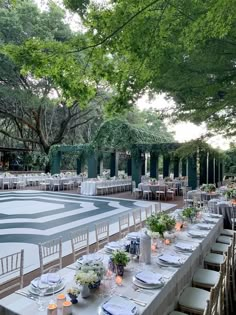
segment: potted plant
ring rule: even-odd
[[[192,224],[192,222],[193,220],[196,215],[196,214],[198,211],[196,208],[192,207],[187,207],[189,208],[185,208],[182,212],[182,214],[183,218],[188,219],[189,219]]]
[[[89,284],[90,285],[96,283],[96,282],[98,279],[98,278],[97,274],[93,271],[91,270],[86,272],[81,270],[79,270],[75,275],[75,282],[81,285],[81,295],[83,298],[87,298],[90,294]]]
[[[147,218],[146,222],[147,228],[151,231],[151,235],[152,234],[158,233],[159,236],[163,238],[164,236],[164,232],[167,231],[171,231],[175,226],[175,219],[169,216],[168,214],[159,213],[157,214],[153,214],[149,217]]]
[[[79,293],[80,295],[80,290],[76,287],[71,287],[73,288],[69,288],[67,291],[67,295],[68,294],[71,300],[72,304],[74,304],[78,303],[78,300],[77,300]]]
[[[111,261],[113,265],[113,272],[115,269],[116,275],[123,276],[124,271],[124,267],[126,266],[130,259],[128,255],[125,251],[121,250],[117,250],[112,253]]]

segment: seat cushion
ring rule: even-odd
[[[189,315],[187,314],[182,312],[176,311],[171,312],[169,315]]]
[[[219,265],[223,263],[224,261],[224,256],[220,254],[213,253],[209,253],[205,256],[204,261],[204,262],[216,265]]]
[[[229,245],[221,243],[214,243],[211,247],[211,251],[216,252],[223,253],[227,253],[229,246]]]
[[[221,235],[228,236],[234,237],[233,236],[235,232],[233,230],[229,229],[223,229],[223,232],[222,230]]]
[[[220,236],[217,238],[217,242],[226,244],[230,245],[232,241],[232,238],[228,236]]]
[[[184,289],[184,290],[181,294],[178,302],[180,306],[187,307],[187,308],[202,311],[204,311],[207,305],[207,300],[209,300],[210,294],[211,293],[207,291],[202,289],[192,287],[188,287]]]
[[[204,269],[201,268],[197,269],[193,276],[192,282],[196,283],[211,287],[215,285],[218,282],[220,274],[218,273],[220,272]]]

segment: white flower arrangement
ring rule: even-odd
[[[97,274],[98,280],[101,280],[103,277],[105,273],[105,269],[106,270],[102,261],[98,260],[93,260],[85,262],[83,264],[79,266],[79,270],[84,272],[93,271]]]
[[[80,290],[76,287],[72,287],[72,288],[67,289],[67,293],[73,295],[78,296],[80,294]]]
[[[75,275],[75,282],[80,284],[81,285],[87,285],[96,283],[98,281],[98,277],[96,273],[95,272],[91,270],[87,272],[79,270]]]

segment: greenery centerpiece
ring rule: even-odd
[[[87,298],[90,294],[90,290],[88,286],[93,285],[98,281],[98,277],[95,271],[90,270],[88,271],[84,271],[80,270],[76,272],[75,277],[75,281],[76,283],[81,285],[81,295],[83,298]]]
[[[216,191],[216,187],[215,184],[204,184],[200,187],[201,191],[207,192],[211,192],[209,193],[214,192]]]
[[[97,281],[93,284],[89,284],[89,287],[92,288],[96,288],[100,285],[101,281],[102,280],[105,273],[105,267],[102,261],[100,260],[88,260],[90,261],[85,261],[83,264],[79,265],[78,270],[85,272],[92,271],[93,271],[96,273],[97,277]]]
[[[228,199],[236,199],[236,189],[235,189],[231,188],[233,189],[228,189],[224,194],[227,198]]]
[[[191,221],[192,222],[194,218],[195,218],[197,213],[199,210],[197,208],[193,207],[187,207],[189,208],[185,208],[182,212],[182,217],[185,219],[187,219]]]
[[[113,271],[115,271],[117,275],[122,276],[123,276],[124,271],[124,267],[127,265],[130,260],[128,253],[122,250],[117,250],[113,252],[111,257],[111,261],[113,265]]]
[[[164,237],[164,232],[167,231],[171,231],[175,226],[175,219],[170,216],[167,214],[161,213],[157,213],[159,214],[152,214],[151,216],[147,218],[146,223],[148,229],[153,233],[158,233],[159,236]]]

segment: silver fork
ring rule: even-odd
[[[149,295],[153,295],[154,293],[150,291],[145,290],[137,287],[133,287],[134,291],[142,293]]]

